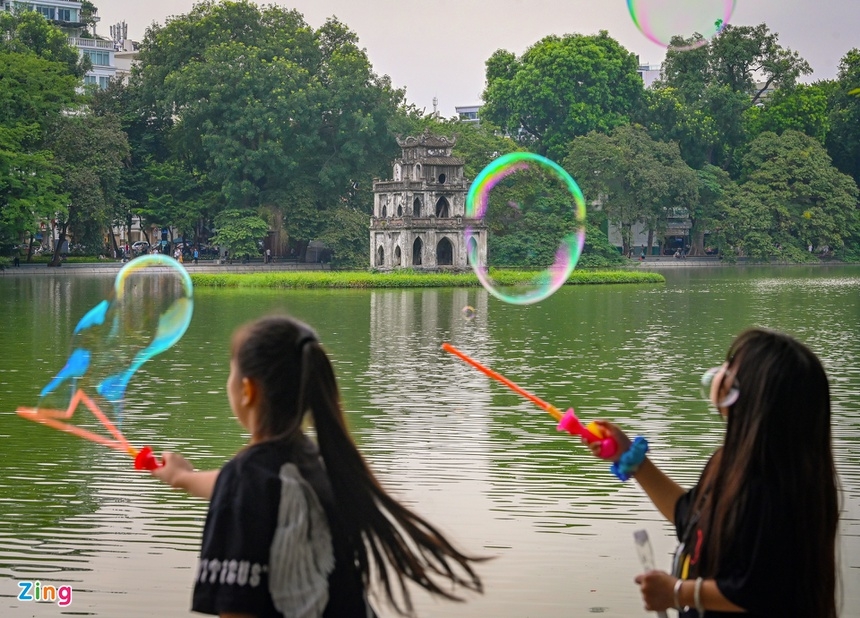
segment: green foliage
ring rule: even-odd
[[[860,97],[851,93],[860,90],[860,49],[856,48],[850,51],[841,59],[838,76],[830,96],[830,122],[831,130],[827,137],[826,146],[835,166],[844,173],[849,174],[860,186]]]
[[[268,224],[253,211],[243,211],[236,209],[231,209],[220,212],[214,220],[218,231],[211,239],[211,243],[230,250],[234,257],[238,257],[246,255],[257,256],[260,252],[260,243],[267,233],[269,228]]]
[[[754,106],[747,110],[746,117],[747,132],[752,138],[767,131],[780,134],[786,130],[796,130],[804,133],[824,144],[830,125],[828,103],[829,88],[827,84],[820,83],[811,85],[802,85],[778,90],[766,99],[762,107]]]
[[[400,271],[390,273],[313,271],[282,272],[242,274],[202,274],[191,273],[192,281],[195,286],[208,287],[316,288],[419,288],[442,287],[476,287],[481,285],[473,273],[419,273]],[[619,284],[642,283],[665,283],[665,278],[659,273],[627,271],[591,271],[575,270],[566,284]],[[531,281],[537,273],[533,271],[491,270],[491,276],[505,286]]]
[[[779,136],[773,133],[764,133],[751,143],[744,158],[741,191],[754,204],[747,204],[745,217],[736,216],[733,234],[737,245],[743,247],[748,255],[759,258],[782,253],[788,259],[795,260],[808,257],[807,247],[842,249],[847,240],[858,233],[858,188],[852,179],[835,168],[823,147],[818,141],[800,132],[788,130]]]
[[[295,242],[307,242],[326,234],[330,240],[337,235],[334,253],[351,262],[355,239],[331,230],[331,220],[339,218],[341,205],[370,214],[372,178],[382,176],[398,150],[390,132],[404,93],[393,88],[387,76],[376,76],[354,33],[333,18],[314,31],[298,12],[273,5],[260,7],[244,0],[220,2],[206,1],[195,5],[191,12],[149,29],[140,53],[140,64],[132,80],[130,103],[138,108],[137,116],[148,118],[159,136],[147,162],[140,166],[144,176],[155,176],[169,162],[172,170],[168,178],[192,177],[199,192],[176,200],[196,202],[192,210],[202,217],[210,217],[225,209],[282,212],[285,230]]]
[[[585,245],[576,268],[609,268],[618,266],[626,263],[626,259],[621,254],[615,246],[610,243],[605,233],[598,227],[592,224],[588,224],[586,230]]]
[[[778,35],[770,32],[766,25],[750,26],[735,26],[730,24],[707,45],[691,51],[668,50],[663,67],[663,77],[655,86],[657,90],[671,88],[670,94],[652,96],[645,121],[654,138],[679,141],[685,161],[696,169],[707,163],[718,165],[735,176],[739,173],[739,162],[735,152],[747,142],[745,112],[758,104],[768,88],[791,89],[799,76],[811,73],[811,68],[797,53],[778,45]],[[662,113],[668,106],[664,99],[680,101],[682,107],[667,115]]]
[[[655,233],[663,230],[669,216],[678,211],[690,212],[697,199],[697,185],[695,172],[682,160],[677,144],[654,141],[641,126],[625,126],[617,129],[610,135],[594,133],[577,138],[571,142],[564,164],[583,189],[588,201],[599,201],[602,212],[608,221],[621,230],[624,255],[632,249],[632,226],[642,222]]]
[[[481,117],[501,127],[517,140],[554,159],[559,159],[565,154],[567,144],[575,137],[593,131],[607,132],[628,122],[641,99],[643,90],[642,81],[637,73],[638,63],[636,56],[625,49],[603,30],[599,35],[548,36],[533,45],[519,58],[504,50],[496,51],[486,64],[487,87],[483,95],[485,103],[481,111]]]
[[[45,20],[43,16],[31,10],[16,10],[11,12],[0,11],[0,49],[21,54],[32,53],[47,61],[62,64],[68,74],[80,79],[92,67],[88,57],[80,55],[77,50],[69,44],[67,35],[58,27]]]
[[[48,218],[66,203],[68,196],[61,184],[51,148],[46,142],[46,134],[51,123],[60,117],[61,112],[75,101],[77,78],[69,72],[68,65],[39,56],[6,30],[7,35],[11,37],[0,43],[0,164],[0,243],[18,244],[23,234],[34,231],[38,218]],[[0,11],[0,21],[8,26],[15,19]]]
[[[75,115],[64,115],[57,118],[50,134],[49,144],[55,155],[56,168],[61,180],[60,187],[68,196],[68,202],[58,208],[55,215],[60,229],[60,236],[52,264],[59,265],[59,251],[68,230],[74,231],[76,242],[85,245],[91,254],[98,254],[103,250],[102,241],[104,231],[113,221],[113,206],[118,196],[118,186],[121,168],[129,153],[129,146],[126,136],[121,130],[118,118],[111,116],[97,116],[87,113]]]

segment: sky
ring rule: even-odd
[[[407,101],[428,112],[433,111],[433,98],[438,99],[438,112],[446,118],[454,115],[456,106],[479,105],[485,82],[485,61],[499,48],[519,55],[546,35],[594,34],[604,29],[644,63],[660,65],[666,50],[646,38],[634,25],[624,0],[458,0],[438,0],[428,3],[375,0],[271,0],[257,4],[277,4],[301,12],[310,26],[317,28],[333,15],[356,33],[377,74],[389,75],[395,87],[405,89]],[[798,52],[815,71],[803,81],[835,78],[840,60],[851,48],[860,48],[860,0],[738,0],[731,22],[737,25],[765,24],[778,35],[780,44]],[[110,25],[126,21],[130,39],[141,40],[151,23],[164,24],[167,18],[189,12],[195,0],[93,0],[101,19],[97,32],[108,37]],[[687,0],[691,8],[715,4],[713,0]],[[661,0],[636,0],[645,3]]]

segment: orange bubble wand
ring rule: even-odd
[[[162,465],[156,459],[150,447],[146,446],[139,451],[133,447],[112,421],[102,412],[98,406],[83,390],[79,389],[75,393],[65,411],[61,410],[19,407],[16,411],[19,416],[91,441],[128,454],[134,459],[134,468],[140,470],[144,469],[151,470]],[[75,425],[70,424],[66,421],[71,418],[81,402],[85,405],[114,438],[112,439]]]
[[[601,429],[593,421],[584,427],[574,413],[574,409],[570,408],[564,413],[554,406],[519,386],[512,381],[475,360],[448,343],[442,343],[442,349],[461,359],[489,377],[501,383],[547,412],[558,422],[557,429],[561,431],[566,431],[572,435],[579,435],[588,442],[601,442],[600,457],[605,458],[612,457],[617,451],[617,443],[610,437],[603,437]]]

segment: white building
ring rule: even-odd
[[[83,83],[96,85],[102,89],[107,88],[109,81],[117,74],[114,60],[115,48],[113,41],[100,38],[96,35],[94,26],[92,34],[88,32],[81,13],[81,2],[73,0],[0,0],[0,10],[13,11],[32,10],[40,14],[60,28],[69,38],[69,43],[78,49],[81,56],[88,56],[92,64],[92,69],[86,73]],[[95,22],[99,21],[98,16],[92,16]]]
[[[661,69],[659,65],[641,64],[640,62],[637,72],[642,80],[645,88],[649,88],[656,80],[660,78],[661,73]]]

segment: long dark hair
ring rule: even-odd
[[[831,412],[828,380],[820,361],[807,347],[788,335],[756,327],[739,334],[727,353],[728,374],[733,374],[741,394],[729,410],[724,444],[704,471],[700,487],[701,528],[705,534],[701,576],[716,576],[724,553],[736,542],[735,533],[742,521],[753,490],[766,492],[768,501],[787,522],[791,533],[787,541],[793,544],[797,558],[791,566],[795,582],[784,582],[796,598],[794,615],[821,618],[836,618],[836,538],[839,514],[837,479],[831,444]]]
[[[348,430],[332,365],[313,330],[297,320],[283,316],[261,318],[239,329],[233,337],[233,358],[241,375],[259,382],[262,399],[255,431],[266,439],[289,438],[301,430],[302,419],[308,410],[312,413],[320,450],[339,510],[349,512],[337,522],[347,538],[365,586],[370,583],[372,569],[376,572],[392,605],[400,614],[411,614],[413,609],[406,581],[411,580],[431,593],[453,600],[463,599],[442,586],[444,580],[482,593],[482,583],[469,563],[483,559],[463,555],[431,524],[392,498],[381,486],[354,443]],[[399,589],[402,607],[392,587],[395,583]]]

